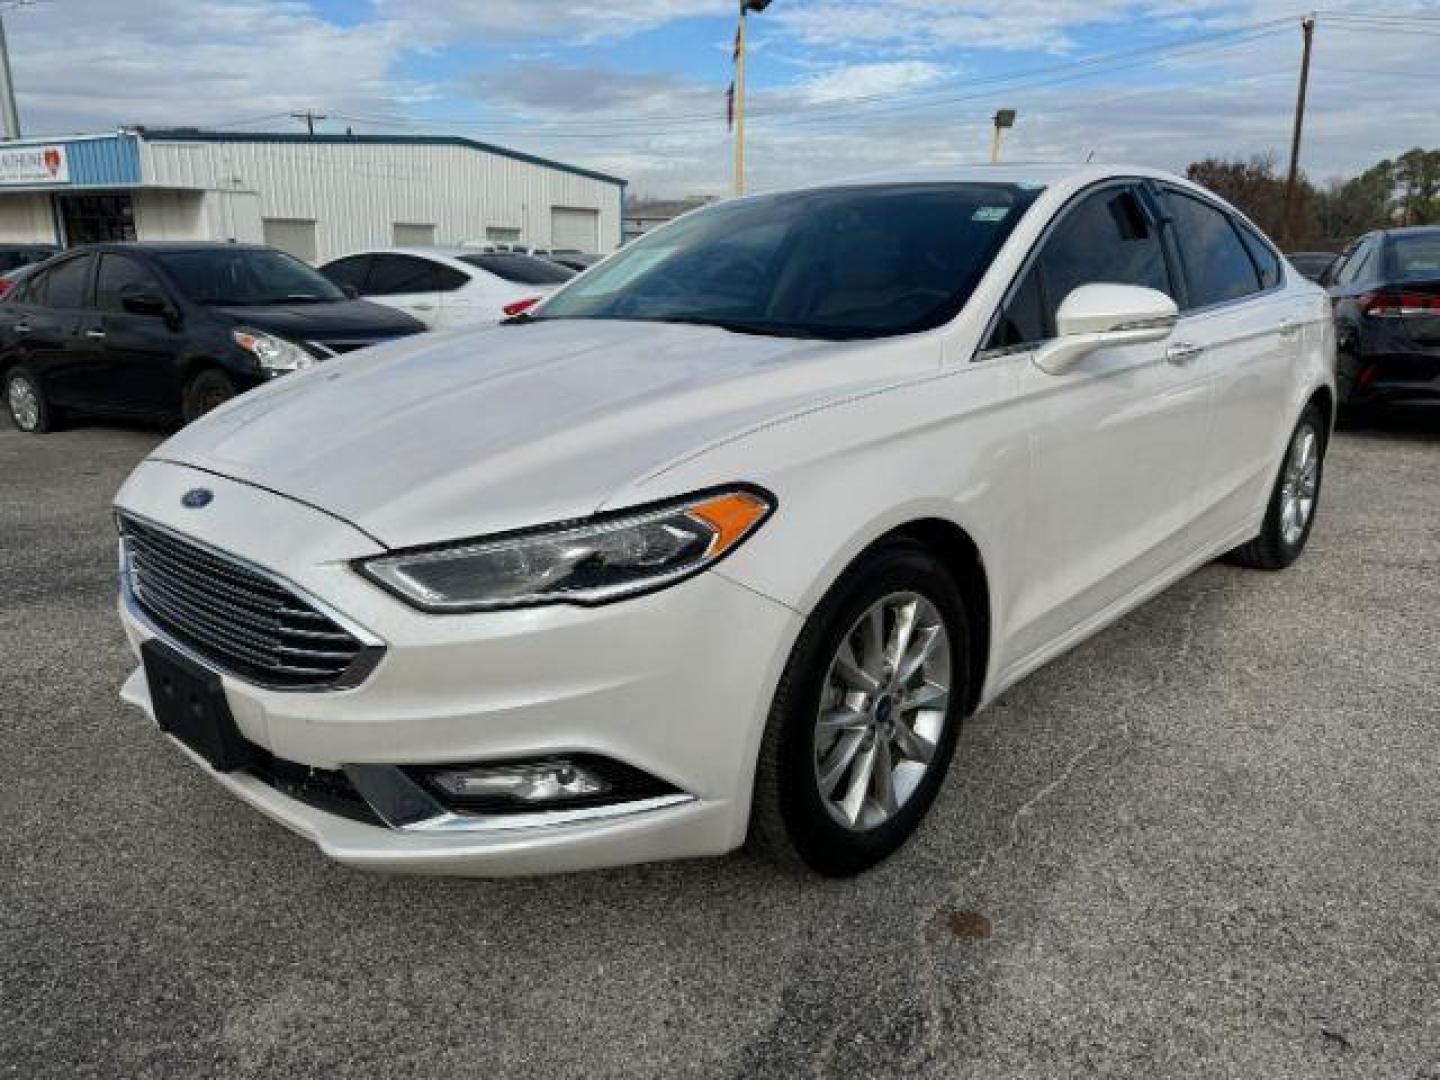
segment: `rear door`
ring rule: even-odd
[[[1172,340],[1197,350],[1192,366],[1214,385],[1213,421],[1205,441],[1203,468],[1197,484],[1204,534],[1213,541],[1246,526],[1271,492],[1281,448],[1295,418],[1287,416],[1305,325],[1315,319],[1314,308],[1285,287],[1280,263],[1267,243],[1220,206],[1194,192],[1166,186],[1161,192],[1185,280],[1181,317]]]
[[[436,264],[418,256],[394,253],[375,254],[362,295],[366,298],[401,310],[430,326],[436,325],[440,306]]]
[[[1196,546],[1190,533],[1209,410],[1208,387],[1196,366],[1171,359],[1166,342],[1100,349],[1064,375],[1050,375],[1033,363],[1034,348],[1055,335],[1055,312],[1069,292],[1084,284],[1109,283],[1144,286],[1177,296],[1174,262],[1163,244],[1157,218],[1135,184],[1113,181],[1080,195],[1056,218],[1007,298],[981,360],[1016,364],[1017,389],[1027,416],[1032,473],[1023,561],[1027,572],[1015,603],[1013,649],[1001,664],[1023,664],[1100,619],[1109,610],[1171,568]]]
[[[126,255],[106,251],[100,255],[95,291],[96,311],[94,323],[101,330],[100,348],[104,357],[109,394],[118,408],[155,413],[173,413],[179,411],[181,387],[180,368],[183,339],[180,326],[159,314],[141,314],[126,310],[126,297],[157,296],[175,306],[169,291],[141,261]]]
[[[77,406],[104,404],[106,400],[97,338],[85,333],[91,313],[93,255],[83,254],[56,261],[27,281],[18,306],[13,329],[17,337],[19,358],[34,370],[47,397],[56,405]]]

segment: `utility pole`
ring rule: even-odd
[[[739,20],[735,45],[734,116],[735,145],[734,150],[734,195],[744,195],[745,181],[744,134],[746,53],[747,39],[747,15],[749,11],[763,12],[773,0],[740,0]]]
[[[1290,244],[1293,234],[1293,222],[1292,218],[1299,171],[1299,161],[1315,23],[1314,14],[1305,17],[1302,21],[1303,44],[1302,61],[1293,129],[1290,158],[1282,208],[1281,236],[1283,243]]]
[[[20,138],[21,130],[16,102],[7,42],[4,31],[3,20],[3,13],[0,13],[0,117],[3,121],[5,140],[12,140]]]
[[[315,133],[314,125],[316,120],[323,120],[328,118],[327,114],[319,114],[307,109],[302,112],[293,112],[289,115],[295,119],[305,121],[307,128],[308,134],[313,137]]]
[[[992,164],[998,163],[1000,160],[1003,132],[1014,126],[1017,114],[1016,109],[999,109],[993,119],[993,130],[990,160]]]

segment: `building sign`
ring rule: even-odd
[[[0,148],[0,185],[61,184],[69,183],[70,179],[66,147],[62,145],[35,146]]]

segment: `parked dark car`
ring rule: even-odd
[[[1440,227],[1381,230],[1367,234],[1348,245],[1324,278],[1335,310],[1338,349],[1337,380],[1342,404],[1354,406],[1394,400],[1440,398]]]
[[[423,325],[408,315],[351,297],[301,261],[268,247],[222,243],[113,243],[78,248],[29,273],[0,308],[0,371],[11,416],[22,431],[43,432],[57,425],[67,412],[195,418],[250,387],[342,353],[422,330]]]
[[[1334,262],[1337,256],[1334,252],[1309,252],[1296,252],[1287,254],[1287,259],[1303,276],[1312,281],[1317,282],[1321,281],[1326,271]]]
[[[14,267],[0,274],[0,301],[6,300],[23,279],[44,263],[26,263]]]
[[[60,249],[57,245],[45,244],[15,244],[5,243],[0,245],[0,275],[21,266],[43,261],[59,253]]]

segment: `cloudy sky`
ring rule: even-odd
[[[325,130],[463,134],[617,173],[643,195],[725,192],[731,170],[725,103],[736,0],[285,0],[38,0],[4,14],[25,133],[93,132],[134,124],[299,130],[286,113],[307,107],[329,114]],[[1005,152],[1013,160],[1121,160],[1176,168],[1205,155],[1287,154],[1300,50],[1299,8],[1270,0],[869,0],[775,0],[767,13],[751,17],[749,178],[755,190],[903,164],[977,161],[988,153],[989,118],[998,106],[1018,108],[1021,118]],[[1303,165],[1319,180],[1352,171],[1416,145],[1440,146],[1432,59],[1440,48],[1440,2],[1336,2],[1319,17]]]

